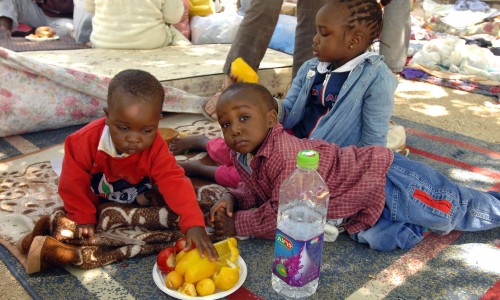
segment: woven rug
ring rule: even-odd
[[[313,299],[498,299],[500,295],[500,228],[493,230],[474,233],[453,232],[444,236],[431,234],[414,249],[407,251],[399,250],[388,252],[375,251],[353,241],[344,233],[333,243],[325,243],[319,287]],[[151,274],[155,259],[154,255],[134,258],[89,271],[83,271],[71,267],[27,275],[12,246],[13,237],[23,231],[21,225],[9,226],[10,222],[0,221],[0,234],[4,247],[0,247],[0,257],[33,299],[153,299],[168,298],[155,284]],[[0,216],[5,220],[11,220],[17,217],[28,225],[42,212],[57,204],[56,191],[57,178],[52,167],[62,155],[60,144],[66,135],[79,127],[72,127],[63,131],[59,130],[22,136],[8,140],[0,139],[0,152],[12,157],[0,162],[1,181],[0,188]],[[500,145],[487,143],[443,130],[398,118],[393,118],[397,123],[405,126],[410,154],[410,158],[428,163],[453,179],[468,186],[483,190],[500,190]],[[248,275],[242,287],[227,299],[279,299],[270,286],[274,241],[258,239],[239,240],[239,248],[248,268]],[[220,135],[218,126],[197,115],[182,114],[168,117],[160,123],[162,127],[174,127],[189,134],[204,133],[212,137]],[[34,153],[19,155],[23,151],[20,140],[30,141],[31,145],[52,146]],[[178,157],[178,159],[207,159],[204,152],[191,157]]]
[[[30,41],[23,37],[13,37],[9,39],[4,39],[0,40],[0,47],[6,48],[13,51],[18,52],[33,51],[56,50],[84,49],[91,48],[83,44],[77,44],[74,39],[70,36],[66,35],[59,38],[61,39],[46,41]]]

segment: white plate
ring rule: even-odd
[[[36,37],[26,36],[25,39],[32,41],[47,41],[56,40],[60,38],[58,35],[54,35],[53,37],[40,37],[42,38]]]
[[[170,289],[166,287],[165,283],[166,275],[158,269],[156,262],[153,268],[152,274],[155,284],[164,292],[170,296],[174,297],[178,299],[187,300],[208,300],[219,299],[227,296],[231,294],[241,287],[245,280],[247,275],[247,268],[246,264],[240,255],[235,263],[240,267],[239,271],[240,277],[238,282],[236,283],[234,287],[229,290],[225,291],[220,290],[216,289],[215,293],[207,296],[199,296],[193,297],[182,294],[175,290]]]

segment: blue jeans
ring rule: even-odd
[[[386,205],[380,218],[374,227],[350,236],[356,241],[369,244],[370,248],[384,251],[398,248],[409,249],[422,240],[427,230],[441,234],[446,234],[453,230],[468,231],[488,230],[500,226],[500,192],[483,192],[465,187],[454,182],[441,173],[429,166],[409,159],[396,153],[393,162],[386,176],[387,180],[385,189],[386,197]]]

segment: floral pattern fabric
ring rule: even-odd
[[[164,86],[166,94],[163,110],[169,112],[203,114],[203,108],[208,98],[220,89],[224,75],[222,69],[230,44],[172,46],[149,50],[84,49],[57,51],[37,51],[17,53],[0,47],[0,137],[48,129],[53,129],[87,123],[103,115],[102,108],[105,104],[108,84],[113,75],[126,68],[141,69],[149,72],[157,77]],[[259,68],[259,82],[268,88],[275,96],[280,97],[285,93],[291,81],[291,72],[292,56],[269,48]]]
[[[111,77],[94,74],[54,65],[45,64],[4,48],[0,48],[0,137],[48,129],[52,129],[87,123],[102,116],[106,100],[107,90]],[[203,104],[207,98],[197,96],[173,87],[165,86],[165,97],[164,110],[172,112],[184,112],[201,113]]]

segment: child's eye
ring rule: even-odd
[[[224,122],[220,123],[221,128],[226,128],[230,126],[229,122]]]
[[[317,31],[317,34],[324,37],[324,36],[328,36],[330,32],[327,30],[324,29],[326,28],[317,28],[316,33]]]
[[[245,121],[249,119],[249,116],[245,115],[244,115],[240,117],[240,121]]]
[[[118,126],[118,129],[122,131],[124,131],[128,130],[128,128],[124,126]]]
[[[148,134],[152,132],[154,130],[150,129],[146,129],[142,130],[143,135],[144,134]]]

